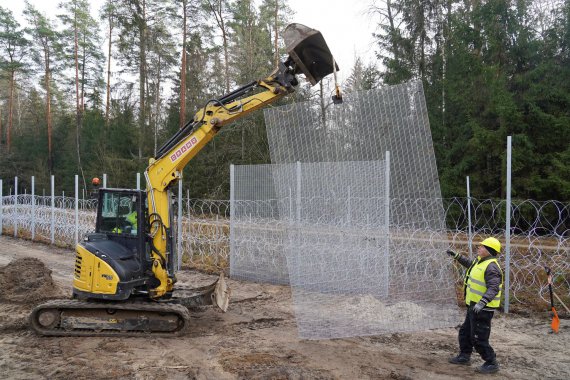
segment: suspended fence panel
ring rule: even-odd
[[[297,174],[301,208],[299,217],[291,226],[284,242],[300,337],[312,339],[374,334],[453,326],[458,322],[459,312],[456,304],[455,285],[451,262],[443,256],[446,249],[445,222],[434,152],[421,82],[411,82],[402,85],[346,95],[343,104],[323,106],[319,103],[306,102],[265,110],[265,115],[272,162],[277,165],[299,162],[325,165],[305,176]],[[387,194],[391,206],[378,208],[389,214],[377,214],[377,221],[365,212],[374,207],[366,203],[361,213],[350,218],[350,223],[378,230],[374,245],[370,246],[370,236],[345,234],[347,219],[338,217],[337,209],[345,210],[354,204],[347,192],[356,181],[342,169],[347,162],[379,162],[390,151],[389,179],[383,177],[384,170],[362,173],[361,186],[367,199],[385,200],[380,191],[389,183]],[[285,176],[275,184],[277,195],[284,196],[291,186],[291,176]],[[367,275],[348,262],[352,260],[363,263],[378,260],[382,265],[369,266]],[[320,205],[304,205],[303,198],[318,197],[320,193],[324,198]],[[338,255],[330,253],[345,242],[355,249]],[[347,284],[350,280],[358,284],[358,277],[367,279],[367,289]],[[326,225],[331,235],[326,239],[324,231],[312,232],[321,225]],[[369,306],[370,311],[349,306],[363,303]],[[330,194],[339,200],[335,203],[327,198]]]

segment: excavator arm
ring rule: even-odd
[[[195,114],[194,118],[161,147],[156,156],[149,161],[149,165],[145,172],[151,230],[151,238],[153,269],[154,276],[160,281],[160,285],[151,290],[151,298],[159,298],[172,290],[175,281],[173,273],[169,273],[168,262],[174,257],[168,250],[173,245],[169,241],[170,222],[169,188],[180,179],[184,168],[195,155],[217,134],[222,127],[276,101],[282,97],[293,92],[298,83],[296,75],[301,73],[313,85],[317,84],[322,78],[339,70],[320,32],[300,24],[291,24],[284,31],[284,37],[289,57],[280,63],[274,71],[265,78],[245,85],[218,99],[212,99]]]

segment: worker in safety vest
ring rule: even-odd
[[[136,234],[137,232],[137,214],[136,210],[134,210],[128,214],[125,219],[130,224],[131,228],[131,234]]]
[[[137,233],[137,227],[138,223],[137,219],[138,219],[136,210],[133,210],[133,211],[126,215],[125,218],[126,222],[129,224],[130,230],[127,231],[132,235],[136,235]],[[120,227],[116,227],[111,231],[119,234],[123,233],[123,229]]]
[[[446,252],[467,269],[464,282],[464,292],[467,309],[467,314],[458,336],[460,351],[458,355],[449,359],[450,364],[469,365],[473,347],[485,362],[475,370],[481,373],[494,373],[498,371],[499,367],[494,350],[489,343],[489,339],[491,331],[491,322],[495,310],[499,309],[504,276],[497,259],[501,249],[501,243],[496,239],[491,237],[482,241],[477,250],[477,259],[471,260],[450,250]]]

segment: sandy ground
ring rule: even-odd
[[[314,341],[298,340],[289,287],[265,285],[228,280],[233,293],[230,308],[225,314],[210,308],[192,312],[193,328],[187,336],[175,338],[49,338],[36,336],[27,326],[27,315],[41,296],[47,298],[70,295],[74,252],[0,236],[1,249],[0,257],[0,378],[13,379],[346,379],[478,379],[486,378],[505,379],[570,379],[570,320],[562,318],[560,334],[550,334],[550,317],[547,312],[529,317],[499,314],[495,317],[491,342],[498,354],[502,371],[493,375],[476,375],[474,368],[482,363],[477,357],[472,366],[455,366],[447,363],[447,358],[456,352],[458,330],[451,328],[413,333]],[[180,271],[178,280],[190,286],[211,282],[215,277],[189,271]],[[15,262],[22,267],[21,272],[27,279],[10,278],[8,264]],[[51,276],[39,276],[41,281],[30,280],[32,268],[42,269],[44,264],[51,272]],[[29,296],[27,301],[15,294],[23,289]],[[26,286],[18,288],[18,280]]]

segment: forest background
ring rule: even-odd
[[[73,192],[73,175],[79,174],[82,187],[89,189],[90,178],[108,173],[111,187],[134,187],[134,173],[143,171],[158,148],[210,99],[219,97],[238,86],[266,76],[286,54],[279,34],[291,20],[287,0],[106,0],[102,9],[91,9],[89,0],[62,0],[57,17],[51,19],[26,1],[22,24],[10,10],[0,6],[0,178],[4,179],[4,195],[18,175],[20,188],[30,188],[30,177],[35,175],[36,189],[49,189],[50,175],[55,175],[62,190]],[[471,195],[480,198],[499,198],[505,196],[506,138],[513,135],[513,196],[517,198],[570,200],[570,0],[376,0],[369,3],[368,16],[377,27],[374,37],[375,60],[369,62],[357,57],[342,87],[345,93],[372,89],[416,79],[423,81],[443,196],[465,196],[465,177],[470,175]],[[229,164],[255,164],[271,162],[262,111],[226,127],[184,170],[184,186],[193,198],[229,199]],[[332,86],[330,79],[312,89],[303,83],[295,94],[279,102],[330,101]]]

